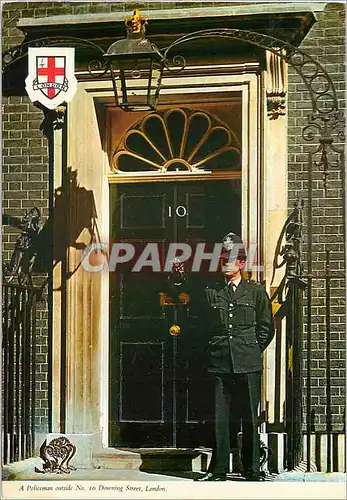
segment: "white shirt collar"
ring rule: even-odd
[[[234,280],[231,280],[227,283],[230,285],[232,284],[234,288],[237,288],[242,279],[241,275],[239,278],[233,281]]]
[[[238,279],[233,281],[233,285],[234,287],[238,287],[238,286],[240,283],[242,279],[241,275]]]

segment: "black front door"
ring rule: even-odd
[[[111,186],[111,225],[112,243],[128,244],[122,254],[118,250],[113,254],[128,261],[123,263],[113,262],[114,270],[110,272],[110,308],[111,312],[110,345],[110,446],[155,447],[168,446],[181,447],[206,445],[210,443],[213,406],[211,383],[205,372],[203,363],[205,348],[199,330],[199,312],[194,305],[194,299],[186,306],[177,307],[160,305],[160,293],[165,290],[168,273],[164,270],[170,243],[187,243],[193,248],[193,257],[197,243],[206,243],[206,251],[226,233],[232,230],[240,235],[241,215],[240,180],[235,180],[220,181],[120,184]],[[198,272],[189,272],[190,296],[210,280],[211,276],[204,264]],[[170,335],[169,330],[173,324],[179,325],[181,329],[178,335]]]

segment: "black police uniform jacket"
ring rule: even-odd
[[[221,283],[205,288],[205,304],[203,316],[204,330],[207,337],[207,371],[213,373],[248,373],[262,370],[262,353],[271,341],[274,335],[274,327],[270,300],[262,284],[242,279],[234,293],[230,293],[230,287],[225,283]]]

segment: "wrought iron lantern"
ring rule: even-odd
[[[117,106],[126,111],[140,111],[155,110],[159,95],[164,64],[163,60],[163,56],[158,48],[145,37],[145,26],[147,22],[145,18],[141,16],[139,10],[136,9],[131,17],[127,18],[125,22],[127,29],[127,38],[116,41],[112,44],[104,55],[107,67],[110,72]]]

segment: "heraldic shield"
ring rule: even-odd
[[[63,102],[69,102],[72,98],[77,88],[77,81],[74,75],[74,48],[65,48],[47,47],[45,48],[29,48],[28,67],[28,76],[26,79],[26,89],[32,101],[36,101],[40,102],[48,108],[53,109]]]
[[[66,70],[66,56],[61,57],[47,56],[48,57],[36,56],[36,77],[33,83],[34,90],[38,89],[46,96],[50,99],[54,99],[62,91],[66,92],[69,84],[65,74]]]

